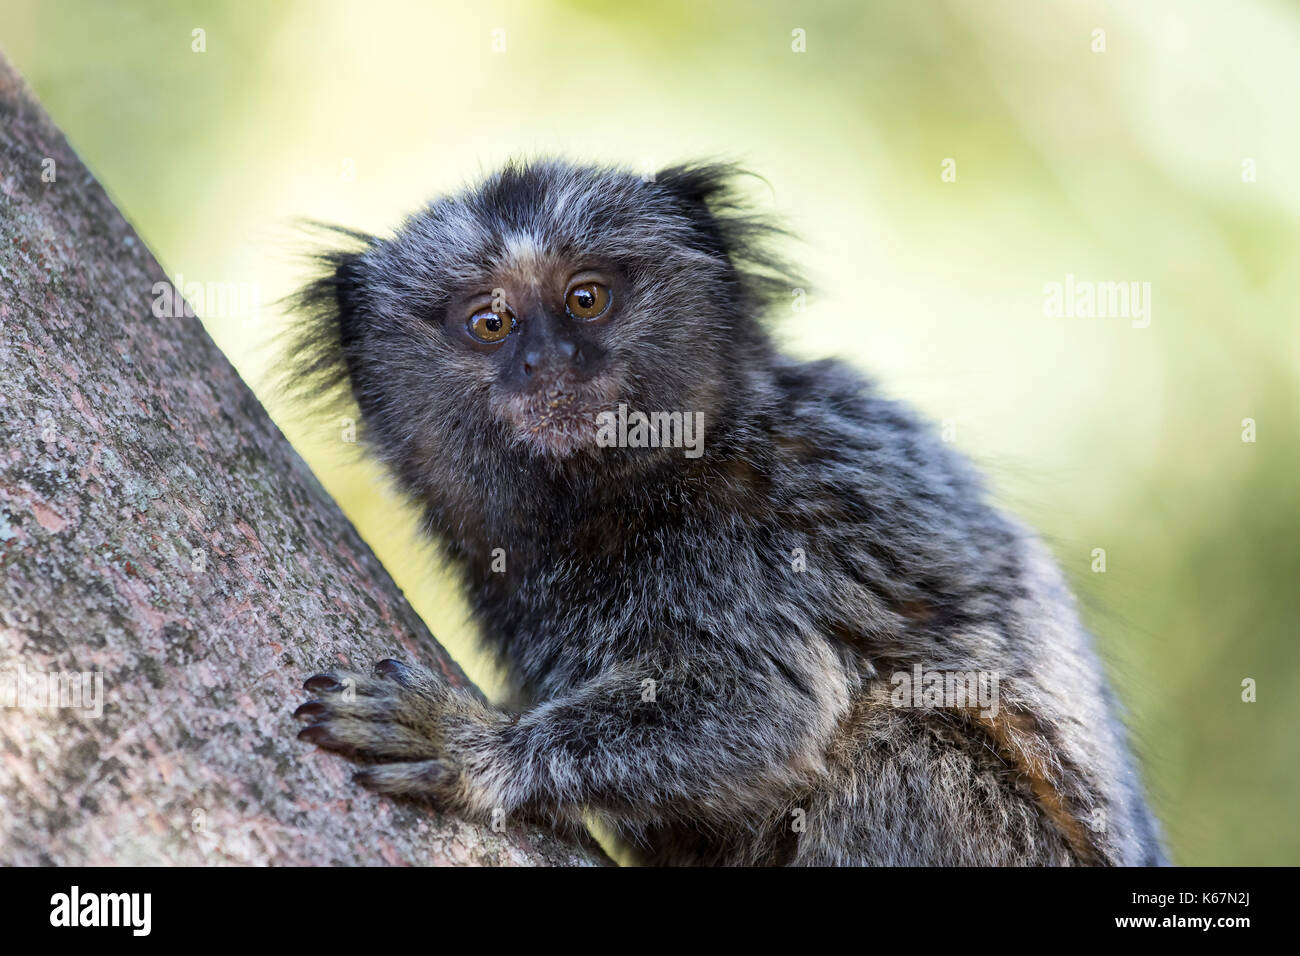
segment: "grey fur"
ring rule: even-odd
[[[459,571],[484,638],[507,667],[519,706],[495,711],[478,705],[419,669],[385,661],[376,678],[337,674],[312,679],[306,740],[378,764],[358,777],[379,792],[422,796],[469,816],[537,814],[570,826],[587,810],[604,818],[642,861],[671,864],[1151,864],[1163,856],[1092,646],[1054,562],[1028,531],[990,506],[971,469],[911,413],[840,362],[799,363],[776,352],[761,317],[798,282],[770,249],[775,228],[746,209],[723,166],[674,167],[647,181],[627,172],[552,161],[511,166],[479,186],[427,206],[389,239],[353,235],[355,247],[327,255],[325,275],[302,293],[304,320],[289,378],[313,397],[338,384],[359,404],[370,444],[425,513],[428,529]],[[588,439],[589,414],[621,401],[634,409],[704,411],[708,437],[698,461],[669,448],[595,448]],[[924,670],[996,674],[1001,700],[996,716],[966,706],[897,707],[890,675]],[[464,344],[457,303],[470,290],[504,287],[520,329],[490,354]],[[612,278],[618,310],[605,324],[587,327],[562,310],[560,277],[595,264]],[[357,683],[356,701],[338,693],[346,675]],[[533,375],[527,355],[545,359],[545,375]],[[495,548],[505,550],[506,570],[492,570]]]

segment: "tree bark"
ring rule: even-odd
[[[420,660],[462,686],[468,680],[427,631],[380,565],[194,317],[156,318],[151,309],[163,271],[7,63],[0,60],[0,864],[588,864],[608,862],[598,849],[507,821],[502,832],[377,797],[352,784],[349,764],[296,741],[291,711],[303,700],[302,679],[338,663],[362,670],[384,656]]]

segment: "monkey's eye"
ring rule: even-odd
[[[597,318],[604,314],[608,308],[611,300],[611,294],[608,287],[596,281],[584,281],[572,287],[566,296],[566,307],[570,315],[576,318],[589,321]]]
[[[495,344],[504,340],[514,328],[515,320],[513,313],[507,310],[497,311],[486,309],[474,313],[467,321],[467,328],[470,335],[477,340],[485,344]]]

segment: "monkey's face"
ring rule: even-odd
[[[382,452],[406,469],[418,462],[504,443],[552,461],[597,458],[609,452],[599,437],[602,413],[704,413],[706,429],[725,370],[742,352],[749,321],[740,308],[741,286],[716,222],[702,203],[700,184],[672,177],[647,181],[630,174],[550,163],[507,169],[473,192],[436,202],[406,222],[393,239],[378,241],[340,269],[337,281],[346,358],[354,393]],[[670,453],[666,448],[646,448],[646,457]]]
[[[464,413],[490,416],[514,441],[539,454],[558,458],[595,449],[598,417],[628,398],[630,365],[620,348],[620,327],[635,323],[637,315],[627,307],[634,298],[621,268],[593,253],[581,259],[539,247],[533,237],[510,232],[501,237],[502,252],[484,283],[455,293],[441,318],[442,329],[459,352],[454,361],[460,375],[469,375],[487,384],[483,409],[465,408]]]

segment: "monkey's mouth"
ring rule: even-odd
[[[537,454],[558,458],[564,458],[582,452],[594,452],[598,447],[598,416],[612,407],[614,394],[613,383],[603,376],[582,382],[570,374],[560,374],[539,387],[523,392],[515,392],[502,396],[495,404],[498,417],[510,427],[515,441]]]

